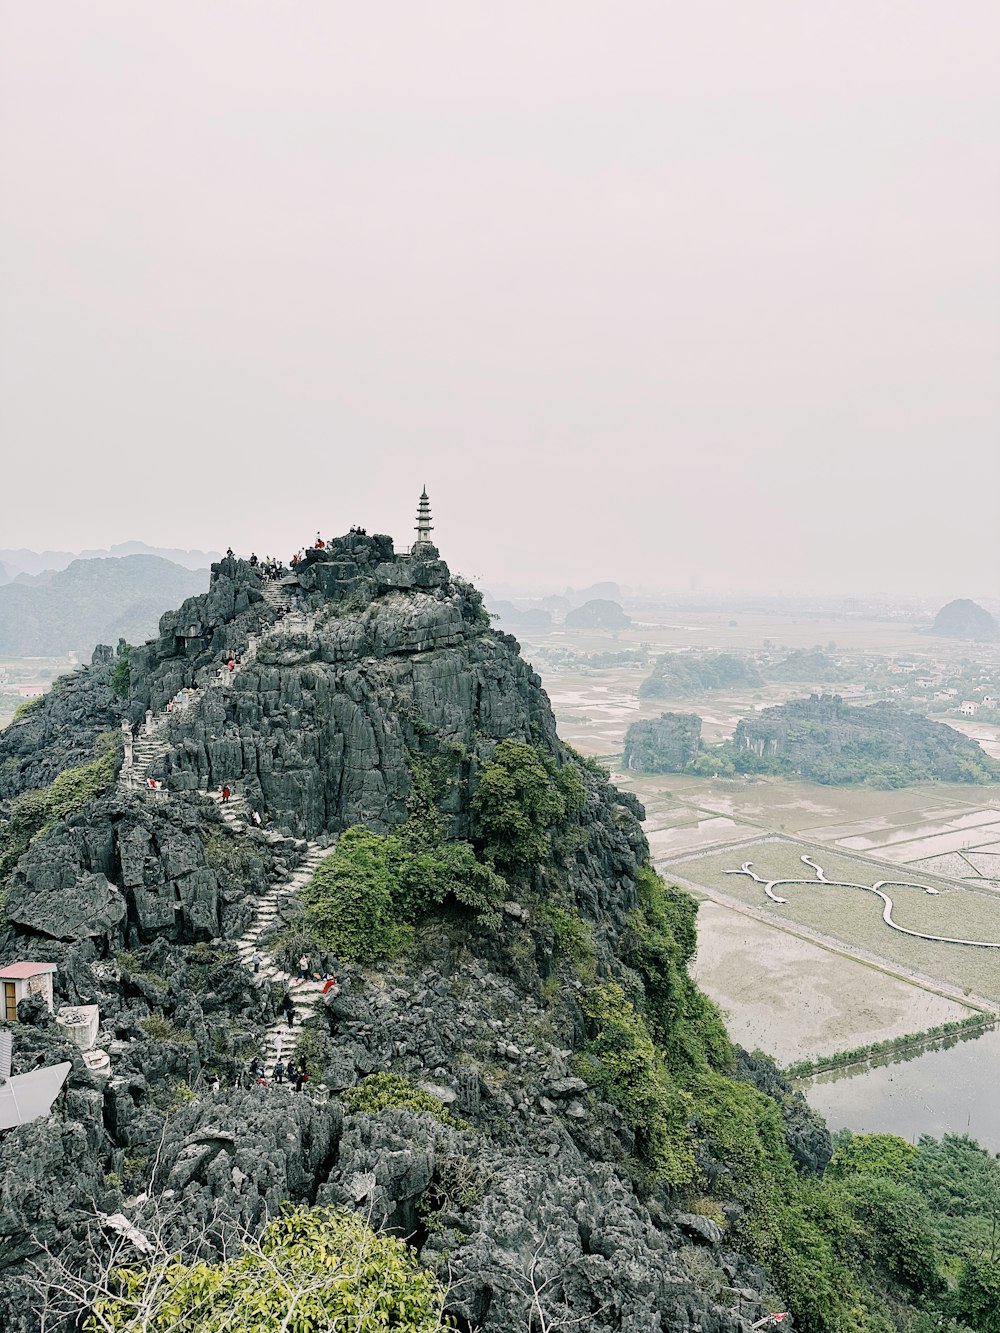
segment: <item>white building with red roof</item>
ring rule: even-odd
[[[34,996],[40,996],[46,1000],[49,1010],[53,1011],[53,978],[57,968],[54,963],[23,961],[0,966],[0,987],[2,991],[3,1005],[0,1016],[8,1022],[17,1022],[17,1006],[21,1000]]]

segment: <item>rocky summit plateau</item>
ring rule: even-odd
[[[288,571],[228,557],[213,565],[210,590],[162,616],[157,638],[130,649],[103,648],[0,734],[0,963],[52,965],[53,1000],[11,992],[3,1028],[13,1034],[13,1075],[69,1061],[72,1069],[53,1111],[0,1134],[0,1328],[10,1333],[81,1328],[117,1265],[149,1271],[159,1253],[219,1264],[289,1207],[352,1216],[404,1240],[414,1274],[431,1274],[448,1326],[491,1333],[558,1329],[738,1333],[790,1311],[784,1328],[888,1330],[885,1303],[904,1308],[908,1288],[861,1241],[833,1227],[820,1179],[831,1153],[829,1134],[768,1060],[739,1050],[685,970],[695,948],[695,902],[651,872],[640,804],[560,741],[545,690],[513,638],[494,629],[476,588],[453,576],[425,534],[406,555],[387,537],[356,531],[308,552]],[[271,1069],[291,1056],[308,1081],[276,1082]],[[161,1328],[121,1319],[92,1328]]]

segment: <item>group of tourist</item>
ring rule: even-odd
[[[258,1057],[252,1060],[245,1076],[247,1086],[267,1087],[272,1082],[281,1086],[285,1081],[294,1086],[296,1092],[301,1092],[305,1083],[310,1080],[304,1061],[297,1062],[290,1056],[286,1063],[279,1056],[269,1075],[262,1060]],[[237,1074],[237,1087],[242,1085],[241,1076]]]
[[[166,706],[166,712],[171,713],[178,711],[186,711],[197,694],[196,687],[184,687],[177,691],[175,695],[168,700]]]
[[[324,982],[323,991],[325,995],[336,983],[336,971],[340,965],[334,960],[331,966],[325,957],[321,965],[314,967],[308,955],[303,953],[299,959],[297,965],[299,980],[304,982],[310,980]]]
[[[291,1056],[286,1062],[279,1057],[268,1076],[263,1060],[256,1056],[245,1071],[237,1071],[232,1084],[237,1088],[267,1087],[272,1083],[280,1085],[286,1082],[297,1092],[302,1092],[305,1083],[309,1082],[309,1074],[303,1061],[296,1062]],[[221,1090],[222,1082],[218,1073],[213,1072],[207,1075],[206,1081],[209,1091],[216,1093]]]
[[[259,560],[255,553],[251,553],[249,561],[250,566],[255,569],[265,581],[275,581],[285,576],[287,571],[282,563],[273,557],[267,556]]]
[[[247,562],[265,581],[278,579],[284,576],[286,572],[285,568],[281,562],[272,556],[258,557],[255,552],[252,552]],[[237,559],[231,546],[226,550],[226,558],[232,560]]]
[[[276,580],[285,576],[287,572],[285,567],[281,562],[270,556],[260,558],[252,551],[248,561],[250,567],[256,570],[264,580]],[[324,550],[333,543],[333,539],[324,539],[318,530],[314,541],[302,546],[290,557],[289,566],[293,570],[307,559],[307,552]],[[367,535],[366,529],[360,526],[351,526],[350,535]],[[236,559],[231,547],[226,552],[227,559]]]

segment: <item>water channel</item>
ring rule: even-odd
[[[878,1056],[866,1064],[815,1076],[801,1085],[809,1104],[825,1118],[831,1130],[849,1128],[858,1132],[889,1132],[915,1142],[922,1134],[938,1138],[947,1133],[969,1135],[992,1152],[1000,1154],[1000,1099],[997,1095],[997,1081],[1000,1070],[1000,1028],[978,1035],[949,1037],[939,1045],[905,1054]]]

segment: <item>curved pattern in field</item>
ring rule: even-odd
[[[886,886],[917,889],[929,895],[937,895],[939,890],[922,884],[899,880],[879,880],[870,885],[827,879],[823,868],[808,855],[801,855],[800,860],[815,872],[815,879],[783,879],[767,880],[757,874],[751,861],[744,862],[739,870],[725,870],[725,874],[746,876],[763,886],[767,896],[778,905],[788,901],[774,892],[776,886],[821,884],[837,887],[853,888],[873,893],[883,901],[882,917],[886,924],[900,933],[935,942],[952,943],[977,948],[1000,948],[1000,942],[969,940],[934,935],[904,927],[893,919],[893,900],[884,890]]]

